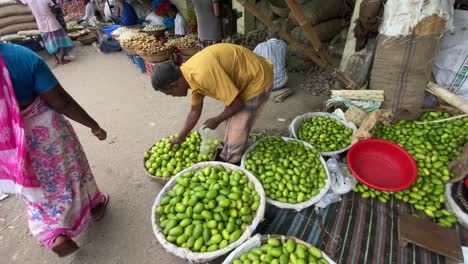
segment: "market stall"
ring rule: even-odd
[[[305,113],[294,119],[289,128],[289,137],[266,135],[245,150],[240,168],[252,175],[261,187],[257,194],[265,197],[265,220],[261,223],[252,222],[252,211],[259,210],[258,199],[250,196],[251,191],[237,186],[238,176],[234,182],[222,173],[200,173],[197,162],[210,158],[197,156],[206,139],[189,139],[174,150],[168,140],[164,139],[156,143],[144,156],[144,171],[153,178],[165,178],[160,183],[173,183],[167,197],[158,194],[153,211],[152,223],[157,238],[169,252],[191,261],[207,261],[217,257],[227,257],[224,263],[257,263],[263,262],[302,263],[421,263],[463,261],[461,246],[468,243],[466,230],[460,224],[466,224],[466,190],[459,181],[465,177],[459,168],[467,161],[463,149],[468,139],[467,101],[431,83],[418,68],[418,62],[405,70],[417,77],[422,84],[412,86],[410,78],[399,76],[402,86],[384,82],[379,90],[352,90],[358,88],[355,82],[329,64],[327,57],[313,28],[300,18],[304,18],[295,1],[286,1],[313,48],[307,47],[295,41],[288,33],[280,29],[246,1],[240,1],[245,8],[268,26],[275,29],[293,45],[306,50],[307,55],[321,67],[331,72],[350,90],[334,90],[326,104],[331,113]],[[442,20],[428,11],[426,18],[416,22],[406,33],[412,32],[427,39],[429,44],[447,26],[450,19]],[[426,83],[428,91],[438,96],[442,103],[451,105],[435,109],[420,110]],[[232,239],[233,228],[225,228],[228,222],[236,223],[243,234],[253,235],[249,229],[258,226],[255,232],[262,235]],[[418,44],[420,54],[410,56],[425,58],[434,52],[433,46]],[[387,4],[391,18],[399,17],[396,0]],[[395,76],[403,70],[390,67],[392,74],[380,74],[373,81]],[[231,40],[247,46],[251,41],[233,36]],[[441,5],[433,8],[445,16],[449,6]],[[376,61],[383,64],[385,50],[376,53]],[[382,32],[381,39],[390,38],[390,31]],[[406,106],[413,118],[401,114]],[[201,231],[194,232],[195,225],[202,225]],[[447,112],[451,107],[458,111]],[[452,180],[458,184],[447,185]],[[196,201],[186,198],[192,195]],[[175,45],[181,52],[183,47]],[[161,205],[161,199],[168,200]]]

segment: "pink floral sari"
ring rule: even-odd
[[[41,243],[50,248],[55,238],[62,234],[73,237],[79,234],[84,228],[92,208],[102,201],[103,197],[96,184],[84,152],[78,139],[70,123],[60,114],[49,108],[45,102],[38,97],[30,106],[20,112],[8,72],[1,54],[0,57],[0,192],[15,193],[23,197],[27,206],[29,226],[31,232]]]

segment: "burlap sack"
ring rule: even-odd
[[[415,112],[412,110],[422,108],[424,101],[424,93],[427,83],[430,79],[433,60],[437,51],[439,38],[439,34],[419,36],[415,35],[395,38],[379,35],[377,42],[377,46],[370,78],[370,88],[375,89],[384,90],[385,98],[382,108],[390,110],[394,114],[398,116],[401,112]]]
[[[356,25],[354,29],[354,32],[356,40],[356,45],[355,50],[356,52],[361,50],[367,45],[368,39],[376,36],[377,35],[382,15],[383,9],[382,0],[362,0],[360,7],[359,16],[356,21]]]
[[[332,19],[319,24],[318,24],[313,27],[316,34],[321,41],[328,41],[340,33],[343,29],[349,25],[348,21],[341,19]],[[303,43],[308,43],[308,41],[303,30],[299,25],[292,30],[291,35],[297,40]]]
[[[18,3],[14,0],[0,0],[0,8],[3,7],[12,5],[16,5]]]
[[[361,125],[357,131],[353,134],[352,139],[352,144],[353,144],[361,140],[367,139],[372,137],[373,136],[373,132],[375,128],[379,123],[383,123],[385,125],[389,125],[392,120],[392,113],[386,110],[379,109],[372,112],[362,121]]]
[[[449,164],[449,168],[456,176],[455,178],[449,181],[450,182],[456,182],[462,180],[467,176],[468,176],[468,143],[464,145],[464,148],[462,153],[457,159],[453,161]]]
[[[12,5],[10,6],[5,6],[0,8],[0,18],[11,16],[28,14],[32,15],[31,11],[30,11],[29,7],[21,5]]]
[[[302,6],[301,4],[302,10],[310,23],[314,26],[328,20],[336,18],[344,18],[346,14],[351,12],[351,10],[346,8],[342,0],[310,0],[305,2]],[[299,25],[292,12],[289,15],[288,19],[292,25]]]
[[[0,18],[0,29],[2,29],[5,27],[12,25],[20,24],[22,23],[35,22],[35,20],[34,16],[30,15],[14,15],[16,16],[12,16]]]
[[[37,29],[37,25],[35,22],[32,22],[28,23],[24,23],[6,26],[7,27],[0,28],[0,35],[4,35],[16,33],[19,31],[23,31],[28,30]]]

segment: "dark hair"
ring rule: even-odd
[[[271,29],[268,29],[267,31],[267,35],[268,39],[274,38],[278,38],[279,37],[277,32]]]
[[[166,91],[170,90],[170,85],[181,77],[181,75],[179,67],[175,65],[167,63],[158,63],[154,65],[153,72],[151,78],[152,85],[155,90],[160,91]]]
[[[168,8],[168,12],[172,11],[173,12],[177,14],[179,12],[177,8],[174,4],[170,4]]]
[[[99,10],[95,10],[94,15],[96,17],[102,17],[102,15],[100,11]]]

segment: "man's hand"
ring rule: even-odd
[[[177,137],[173,139],[172,139],[170,143],[173,144],[182,144],[184,142],[185,138],[186,137],[181,137],[179,136]]]
[[[212,130],[215,130],[219,125],[222,121],[223,120],[221,120],[216,117],[212,118],[211,118],[205,121],[204,126],[204,127],[208,128]]]

